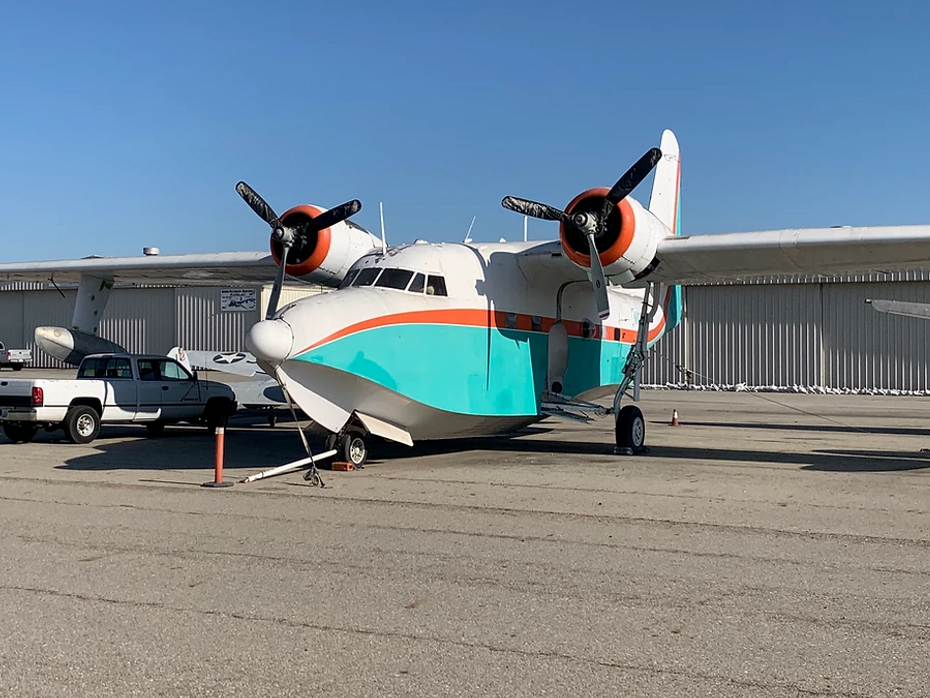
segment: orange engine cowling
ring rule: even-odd
[[[288,255],[287,274],[325,285],[338,286],[352,265],[360,258],[380,245],[380,240],[363,228],[349,221],[343,221],[317,232],[309,231],[298,236]],[[301,205],[290,209],[279,217],[284,226],[299,230],[302,224],[322,214],[327,209],[312,205]],[[279,265],[283,252],[282,245],[271,236],[271,255]]]
[[[625,197],[608,214],[605,230],[599,232],[595,239],[596,248],[606,276],[619,283],[629,282],[646,272],[654,262],[658,241],[671,233],[655,216],[631,197]],[[560,223],[560,239],[562,248],[566,256],[577,265],[586,269],[591,266],[588,241],[583,232],[572,226]],[[579,194],[565,207],[565,213],[591,212],[600,215],[604,199],[609,192],[608,188],[594,188]]]

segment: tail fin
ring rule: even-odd
[[[649,211],[675,235],[680,235],[680,151],[678,142],[673,132],[666,129],[662,135],[660,146],[662,157],[656,168],[649,206]],[[680,286],[669,286],[664,303],[664,311],[666,319],[666,331],[670,330],[679,324],[682,314],[682,294]]]
[[[184,348],[179,346],[171,348],[167,354],[168,357],[176,360],[183,365],[190,371],[193,371],[190,361]]]

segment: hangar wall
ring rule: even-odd
[[[785,385],[821,386],[834,388],[922,390],[930,389],[928,362],[930,355],[930,321],[878,313],[865,303],[866,298],[883,298],[930,303],[930,285],[921,273],[814,280],[794,280],[765,283],[693,286],[684,289],[685,314],[683,323],[653,348],[644,375],[645,383],[746,384],[758,386]]]
[[[269,287],[255,288],[256,307],[222,309],[223,288],[215,287],[191,288],[114,288],[100,326],[100,334],[136,353],[165,353],[177,344],[194,350],[237,351],[244,349],[244,338],[248,328],[263,316],[270,294]],[[66,365],[36,348],[33,335],[35,327],[41,325],[70,326],[76,293],[74,289],[59,290],[40,288],[5,287],[0,292],[0,341],[12,348],[30,348],[33,352],[33,368],[62,368]],[[281,305],[321,291],[319,287],[284,287],[281,297]]]
[[[753,283],[689,286],[684,291],[684,321],[653,348],[643,376],[646,383],[797,385],[860,389],[930,390],[930,321],[877,313],[864,303],[865,298],[889,298],[930,303],[930,271],[828,279],[780,279]],[[164,353],[177,344],[195,350],[242,351],[247,329],[263,315],[270,293],[270,286],[255,289],[258,308],[222,310],[222,288],[118,288],[113,291],[101,327],[101,334],[136,352]],[[35,348],[33,338],[35,325],[70,325],[75,291],[6,285],[0,289],[0,338],[8,347],[33,349],[34,367],[58,368],[63,364]],[[323,289],[301,286],[283,289],[281,305]]]

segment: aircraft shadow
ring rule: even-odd
[[[884,451],[830,450],[826,449],[807,452],[792,452],[774,451],[713,448],[702,448],[667,446],[654,446],[650,454],[657,458],[695,461],[728,462],[751,466],[757,464],[762,468],[766,464],[798,465],[800,470],[808,471],[848,473],[875,473],[926,469],[930,468],[930,455],[917,452]]]
[[[722,422],[698,422],[689,420],[686,425],[700,427],[718,427],[744,429],[766,429],[780,431],[801,431],[835,433],[862,433],[882,435],[901,435],[930,436],[930,428],[908,427],[890,427],[876,426],[866,427],[846,426],[834,424],[815,425],[805,424],[787,424],[779,423],[775,424],[757,423]]]
[[[146,438],[144,429],[129,426],[109,428],[93,445],[95,450],[69,459],[57,468],[77,471],[140,470],[157,471],[190,470],[213,471],[215,440],[203,427],[185,426],[170,427],[157,439]],[[876,473],[930,469],[930,454],[900,451],[827,449],[804,452],[740,449],[738,445],[728,448],[653,445],[647,454],[632,457],[639,461],[647,459],[730,464],[741,467],[763,467],[767,464],[794,465],[804,471],[846,473]],[[530,427],[512,435],[492,438],[466,438],[416,443],[412,448],[379,440],[372,444],[371,464],[421,457],[476,452],[613,456],[613,444],[606,441],[544,438],[553,429]],[[259,427],[232,424],[226,434],[224,468],[228,471],[254,472],[304,457],[303,449],[293,426]],[[322,438],[311,435],[308,440],[314,453],[323,452]],[[502,468],[512,464],[502,460]]]

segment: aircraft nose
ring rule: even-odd
[[[281,319],[261,321],[252,326],[246,337],[246,345],[250,352],[259,359],[274,364],[279,364],[289,356],[293,346],[293,334],[289,325]]]
[[[35,327],[34,333],[34,337],[37,343],[45,342],[50,345],[56,345],[64,347],[68,349],[73,349],[73,338],[70,333],[64,332],[58,327],[45,326]]]

